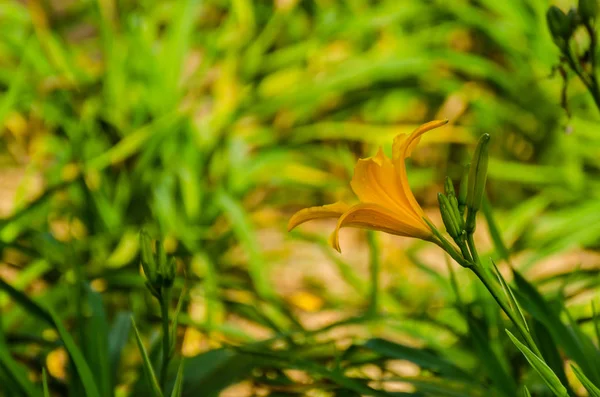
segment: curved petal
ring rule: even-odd
[[[414,222],[410,219],[400,218],[398,214],[378,204],[366,203],[358,203],[347,210],[339,219],[335,230],[331,238],[331,244],[337,251],[341,252],[339,244],[339,230],[343,227],[354,227],[386,232],[391,234],[418,238],[426,240],[431,239],[432,233],[428,226],[423,222]]]
[[[435,120],[421,125],[410,134],[400,134],[395,137],[393,144],[393,159],[394,163],[401,160],[403,160],[411,156],[413,150],[419,142],[422,135],[426,132],[444,125],[448,123],[448,119],[443,120]]]
[[[397,217],[403,218],[406,217],[417,222],[420,221],[420,216],[413,212],[409,197],[407,195],[402,183],[392,162],[383,152],[381,148],[375,156],[358,160],[351,183],[351,187],[359,199],[363,203],[370,203],[379,205],[397,213]]]
[[[419,142],[422,135],[426,132],[444,125],[448,123],[448,119],[444,120],[435,120],[424,124],[417,128],[410,134],[400,134],[395,137],[393,144],[393,165],[402,190],[411,208],[415,213],[421,221],[424,214],[420,206],[416,200],[410,188],[406,171],[405,159],[411,156],[413,150]]]
[[[315,219],[332,218],[338,218],[348,210],[350,206],[342,202],[337,202],[332,204],[321,206],[306,208],[295,213],[290,219],[288,223],[288,231],[290,231],[302,223]]]

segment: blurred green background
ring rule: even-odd
[[[179,259],[173,307],[181,290],[186,289],[176,347],[186,358],[184,395],[329,395],[362,389],[326,372],[353,354],[349,346],[374,337],[384,337],[447,355],[475,379],[489,379],[478,363],[478,355],[460,343],[466,324],[455,312],[444,255],[423,242],[347,229],[342,232],[342,256],[326,246],[332,222],[317,222],[286,234],[287,219],[297,209],[353,197],[348,186],[356,159],[374,154],[380,144],[389,155],[394,136],[435,118],[450,118],[450,125],[427,135],[408,168],[416,197],[439,226],[434,203],[447,174],[457,181],[479,135],[485,132],[492,136],[488,192],[496,227],[482,223],[477,232],[487,257],[505,257],[491,241],[502,235],[513,262],[550,294],[568,284],[566,301],[575,320],[590,328],[590,297],[597,293],[600,238],[600,139],[598,110],[582,85],[573,78],[566,88],[559,74],[553,72],[559,57],[545,24],[548,1],[490,0],[253,0],[160,1],[156,0],[10,0],[0,2],[0,248],[0,278],[32,300],[54,308],[89,362],[102,396],[144,395],[139,353],[128,331],[129,315],[133,314],[150,350],[158,349],[159,309],[144,287],[138,256],[138,231],[143,228],[164,241],[167,251]],[[45,365],[54,395],[82,395],[57,334],[28,307],[0,294],[3,338],[10,354],[0,359],[0,381],[8,394],[20,390],[12,369],[38,382]],[[378,388],[417,395],[485,396],[486,387],[463,384],[463,377],[441,385],[438,367],[424,373],[404,360],[398,365],[398,382]],[[295,348],[270,360],[222,348],[226,346],[255,346],[278,339]],[[365,379],[377,379],[381,370],[359,354],[350,369]],[[465,272],[456,272],[466,299],[489,301]],[[507,341],[493,315],[489,345],[498,351]],[[561,95],[566,96],[570,115],[561,107]],[[533,376],[528,384],[542,384]]]

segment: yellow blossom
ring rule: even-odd
[[[422,125],[410,134],[400,134],[394,139],[392,160],[383,153],[381,147],[375,156],[359,160],[356,165],[351,183],[351,187],[358,198],[360,203],[351,206],[342,202],[322,206],[303,209],[293,215],[288,224],[288,231],[307,221],[322,218],[338,218],[337,225],[331,239],[334,248],[340,252],[339,239],[339,230],[343,227],[355,227],[386,232],[391,234],[417,238],[425,240],[434,240],[433,232],[424,219],[425,215],[410,189],[406,170],[405,159],[411,156],[412,151],[420,140],[421,134],[446,124],[449,120],[435,120]]]

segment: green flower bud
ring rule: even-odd
[[[161,286],[165,288],[169,288],[173,285],[175,277],[176,262],[174,258],[170,258],[170,259],[160,263],[158,274],[158,278],[161,282]]]
[[[461,218],[464,214],[466,206],[466,200],[468,189],[468,178],[470,166],[470,162],[469,164],[465,165],[462,176],[459,189],[458,204],[458,208]]]
[[[453,217],[456,221],[460,232],[464,229],[464,221],[462,215],[459,210],[459,204],[454,189],[452,180],[447,176],[445,180],[445,191]]]
[[[143,230],[141,230],[139,236],[140,241],[141,261],[142,267],[144,271],[145,277],[152,282],[156,279],[157,266],[154,255],[152,247],[153,243],[149,235]]]
[[[570,38],[579,24],[583,21],[575,8],[571,8],[568,13],[567,12],[566,18],[568,25],[568,29],[566,39]]]
[[[168,288],[172,287],[175,277],[175,273],[176,267],[174,258],[167,258],[162,242],[158,241],[156,245],[156,253],[153,252],[154,242],[146,232],[142,230],[140,233],[141,262],[147,282],[145,284],[149,290],[157,299],[161,299],[163,295],[163,288]]]
[[[584,22],[595,19],[598,13],[599,8],[598,4],[598,0],[579,0],[578,9],[578,13],[581,18]]]
[[[449,202],[446,196],[445,197],[442,193],[438,193],[438,200],[440,211],[442,218],[444,224],[448,233],[453,239],[457,239],[460,233],[457,221],[455,218]]]
[[[457,221],[460,233],[464,230],[464,220],[462,215],[459,210],[458,205],[458,201],[455,195],[451,194],[447,196],[447,197],[454,215],[454,217]]]
[[[475,218],[476,212],[480,209],[486,184],[488,163],[488,150],[490,135],[486,133],[481,136],[475,151],[469,173],[466,203],[468,211],[466,225],[466,229],[468,233],[472,233],[475,229]]]
[[[453,188],[453,183],[450,177],[446,176],[445,183],[444,188],[445,186],[445,192],[446,196],[455,195],[454,186]]]
[[[569,20],[562,10],[555,6],[551,6],[548,10],[546,16],[548,27],[554,42],[561,49],[566,47],[566,41],[569,39],[572,32]]]

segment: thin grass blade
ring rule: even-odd
[[[515,345],[523,354],[527,360],[532,366],[536,372],[540,375],[546,384],[554,394],[556,397],[568,397],[569,395],[565,387],[551,369],[536,355],[526,346],[522,343],[507,329],[506,330],[509,337]]]
[[[583,385],[588,392],[590,397],[600,397],[600,388],[593,384],[581,370],[580,368],[575,365],[571,364],[571,367],[579,380]]]
[[[142,357],[142,361],[144,372],[149,383],[153,397],[163,397],[161,389],[150,359],[146,349],[144,346],[133,317],[131,317],[131,321],[139,350]]]
[[[68,353],[72,360],[78,375],[88,397],[100,397],[100,393],[96,384],[91,370],[86,361],[82,351],[78,348],[73,339],[66,329],[57,315],[51,308],[48,311],[52,319],[54,325]]]

